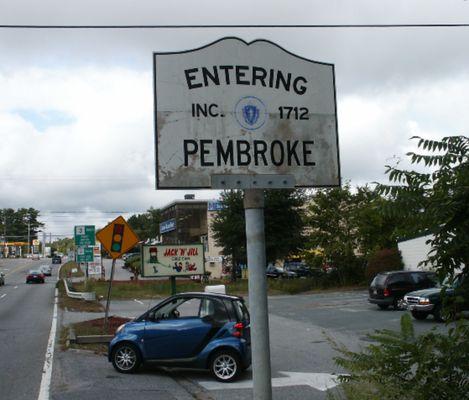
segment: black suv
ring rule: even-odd
[[[435,273],[424,271],[389,271],[377,274],[371,283],[369,289],[369,296],[368,301],[382,309],[386,309],[391,305],[396,309],[404,308],[404,302],[403,298],[407,293],[418,290],[437,286],[437,279]]]
[[[53,256],[52,259],[52,264],[61,264],[62,262],[62,260],[60,256]]]

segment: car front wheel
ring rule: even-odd
[[[412,316],[416,319],[419,320],[423,320],[427,318],[428,314],[427,312],[419,311],[411,311]]]
[[[123,373],[132,373],[136,371],[139,367],[141,363],[141,359],[140,354],[137,348],[133,345],[129,343],[118,344],[113,350],[112,355],[112,363],[114,367],[118,372]]]
[[[242,369],[241,363],[238,356],[234,351],[226,350],[220,350],[213,355],[211,359],[210,365],[210,369],[213,376],[218,380],[222,382],[230,382],[235,380],[239,374]]]

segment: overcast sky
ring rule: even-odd
[[[152,68],[152,52],[184,50],[202,46],[225,36],[236,36],[248,41],[260,38],[274,41],[289,51],[306,58],[335,64],[338,105],[339,138],[342,178],[356,185],[385,180],[384,165],[404,156],[414,146],[408,139],[414,135],[436,138],[456,134],[466,134],[469,123],[469,28],[407,28],[403,29],[246,29],[38,30],[0,29],[0,207],[34,207],[42,211],[47,231],[56,234],[72,234],[73,224],[92,223],[101,226],[118,215],[108,211],[142,212],[151,206],[159,207],[184,196],[185,191],[155,191]],[[193,24],[370,24],[411,23],[469,23],[469,0],[336,0],[278,1],[267,0],[227,2],[214,1],[96,0],[0,0],[0,24],[72,25]],[[217,191],[192,191],[199,198],[215,198]],[[49,211],[74,212],[60,214]]]

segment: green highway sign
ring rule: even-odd
[[[76,256],[76,262],[80,263],[89,262],[93,262],[94,260],[94,256],[93,247],[77,247]]]
[[[78,247],[95,246],[95,225],[82,225],[80,226],[75,226],[74,232],[75,244]]]

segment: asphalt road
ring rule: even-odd
[[[46,277],[46,284],[25,284],[25,278],[28,271],[43,264],[50,264],[50,259],[35,261],[24,259],[0,259],[0,270],[6,274],[6,285],[0,288],[0,398],[6,400],[36,400],[38,396],[48,339],[51,327],[56,277],[55,277],[57,269],[54,265],[52,277]]]

